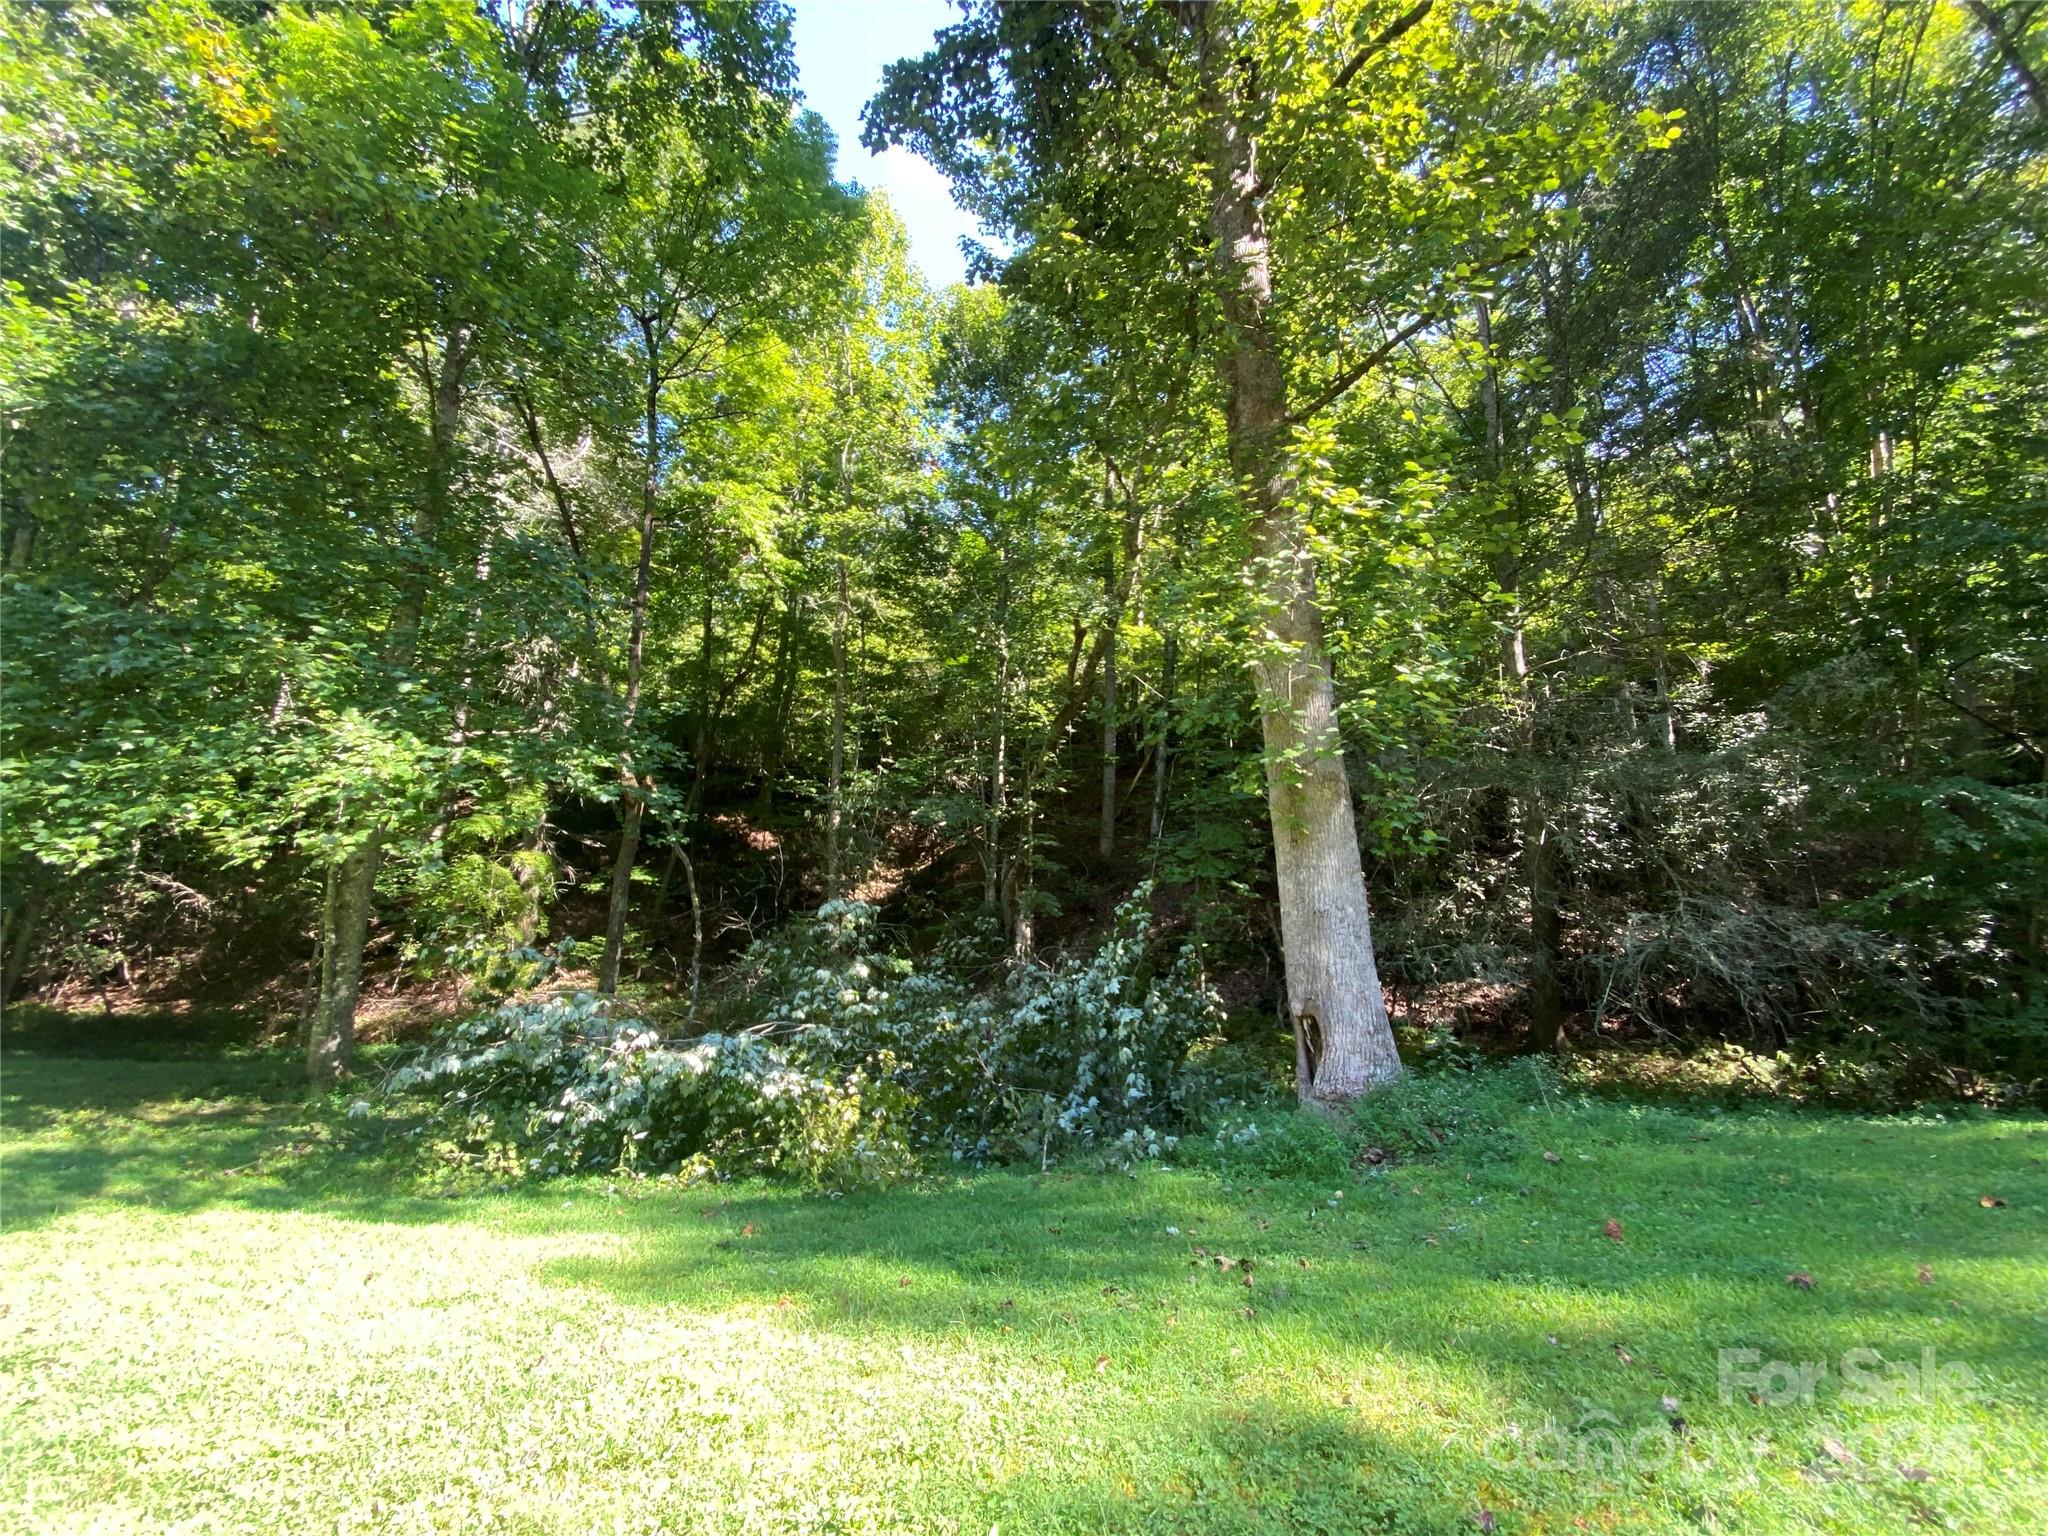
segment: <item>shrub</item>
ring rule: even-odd
[[[718,1009],[723,1029],[681,1042],[667,1041],[646,1021],[587,994],[510,1004],[461,1023],[391,1082],[395,1091],[436,1096],[436,1116],[460,1157],[509,1146],[538,1174],[601,1167],[673,1168],[700,1161],[722,1169],[781,1168],[834,1189],[890,1180],[909,1171],[916,1151],[972,1161],[1027,1155],[1042,1163],[1081,1152],[1127,1168],[1173,1152],[1193,1088],[1186,1066],[1191,1044],[1219,1026],[1223,1012],[1192,948],[1157,966],[1147,940],[1147,890],[1120,907],[1112,933],[1088,959],[1063,969],[1023,968],[980,990],[945,965],[919,972],[908,960],[877,952],[874,909],[858,902],[836,901],[750,947]]]
[[[1054,1143],[1093,1145],[1113,1162],[1125,1165],[1155,1159],[1174,1149],[1193,1086],[1185,1070],[1191,1046],[1222,1027],[1222,1002],[1205,980],[1197,950],[1185,947],[1165,968],[1151,968],[1146,933],[1150,889],[1143,886],[1117,910],[1111,935],[1087,961],[1062,971],[1027,970],[1012,976],[986,1047],[1004,1104],[1025,1151],[1034,1135],[1042,1162]]]
[[[427,1055],[394,1073],[389,1089],[433,1098],[433,1119],[452,1155],[505,1169],[508,1148],[523,1172],[547,1175],[586,1170],[665,1170],[709,1163],[729,1169],[786,1167],[832,1188],[885,1182],[905,1172],[912,1163],[893,1112],[895,1095],[876,1092],[857,1074],[837,1083],[812,1076],[775,1044],[756,1035],[712,1035],[668,1045],[643,1020],[618,1013],[610,1000],[581,994],[508,1004],[453,1026]]]

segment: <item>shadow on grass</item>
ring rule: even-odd
[[[29,1230],[91,1205],[118,1204],[180,1213],[221,1205],[277,1210],[312,1209],[367,1219],[409,1221],[449,1219],[452,1202],[414,1196],[388,1148],[366,1135],[354,1141],[337,1132],[330,1106],[308,1101],[295,1059],[281,1053],[137,1060],[46,1056],[11,1050],[0,1063],[0,1230]]]
[[[1766,1358],[1834,1360],[1865,1346],[1910,1362],[1930,1342],[2037,1397],[2048,1348],[2026,1286],[1998,1291],[1998,1266],[2040,1258],[2035,1232],[2012,1224],[1972,1246],[1990,1281],[1922,1287],[1909,1258],[1922,1249],[1868,1240],[1853,1254],[1830,1227],[1807,1234],[1837,1259],[1814,1292],[1786,1286],[1781,1259],[1744,1266],[1709,1230],[1645,1229],[1642,1242],[1618,1246],[1577,1224],[1541,1252],[1498,1263],[1504,1232],[1485,1229],[1463,1176],[1426,1187],[1355,1189],[1341,1218],[1305,1186],[1229,1187],[1203,1176],[1074,1179],[996,1173],[907,1194],[805,1202],[762,1190],[627,1207],[620,1258],[585,1255],[544,1264],[542,1277],[639,1306],[745,1317],[869,1351],[877,1344],[1003,1359],[1071,1386],[1050,1399],[1054,1441],[1071,1434],[1070,1473],[1043,1471],[1043,1452],[1014,1473],[991,1478],[970,1507],[978,1527],[1091,1531],[1471,1531],[1482,1509],[1584,1513],[1596,1529],[1628,1525],[1645,1497],[1711,1527],[1708,1511],[1658,1482],[1685,1455],[1709,1456],[1724,1492],[1748,1485],[1752,1441],[1776,1436],[1775,1475],[1796,1480],[1799,1497],[1830,1498],[1824,1436],[1846,1434],[1837,1399],[1787,1411],[1723,1393],[1719,1348],[1758,1348]],[[1927,1520],[1942,1501],[1886,1465],[1854,1493],[1868,1519]],[[1740,1136],[1713,1162],[1684,1164],[1694,1183],[1739,1177],[1758,1149]],[[1672,1167],[1640,1169],[1645,1194],[1673,1196]],[[1926,1422],[1944,1434],[1977,1432],[1935,1410]],[[1942,1248],[1944,1267],[1962,1264],[1960,1248]],[[1869,1224],[1867,1199],[1844,1220]],[[1674,1429],[1669,1399],[1693,1422]]]
[[[1647,1486],[1639,1476],[1581,1486],[1583,1470],[1501,1463],[1497,1432],[1609,1414],[1621,1437],[1673,1435],[1664,1399],[1676,1399],[1699,1435],[1777,1433],[1799,1445],[1781,1471],[1799,1498],[1837,1496],[1799,1465],[1820,1453],[1826,1420],[1798,1410],[1774,1417],[1720,1391],[1718,1349],[1738,1346],[1790,1361],[1832,1359],[1863,1346],[1911,1360],[1927,1344],[1986,1370],[2008,1421],[2039,1415],[2048,1348],[2041,1315],[2047,1127],[2037,1118],[1895,1121],[1788,1115],[1706,1116],[1594,1104],[1506,1129],[1497,1143],[1322,1186],[1153,1170],[1141,1177],[993,1172],[835,1200],[762,1185],[669,1187],[580,1179],[485,1199],[418,1198],[403,1159],[337,1141],[329,1106],[308,1105],[288,1059],[91,1061],[12,1055],[2,1065],[0,1220],[19,1230],[87,1209],[240,1207],[388,1223],[463,1221],[512,1235],[607,1236],[572,1258],[534,1249],[543,1282],[632,1307],[671,1309],[799,1335],[801,1348],[873,1353],[877,1344],[1011,1366],[982,1378],[1049,1383],[1039,1445],[1011,1461],[997,1444],[977,1472],[935,1471],[940,1494],[978,1530],[1467,1532],[1482,1511],[1573,1511],[1595,1528],[1630,1525]],[[1890,1466],[1855,1495],[1872,1530],[1953,1514]],[[1690,1510],[1676,1485],[1654,1495],[1680,1525],[1775,1520],[1774,1511]]]

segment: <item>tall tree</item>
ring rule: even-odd
[[[1516,259],[1531,237],[1546,182],[1607,149],[1612,131],[1563,79],[1538,118],[1497,124],[1498,54],[1526,48],[1527,14],[1509,6],[1454,13],[1424,1],[1405,8],[1359,3],[1312,21],[1287,5],[1133,6],[1104,11],[979,4],[922,60],[893,67],[870,111],[874,143],[909,142],[949,171],[984,215],[1003,222],[1023,248],[1010,272],[1052,308],[1099,303],[1108,269],[1122,280],[1117,303],[1148,318],[1157,336],[1188,332],[1183,283],[1206,252],[1209,302],[1195,311],[1194,338],[1218,383],[1231,468],[1244,509],[1252,671],[1258,688],[1288,1004],[1301,1045],[1303,1098],[1339,1103],[1400,1072],[1377,977],[1354,813],[1317,590],[1311,485],[1298,444],[1348,391],[1449,310],[1471,273]]]

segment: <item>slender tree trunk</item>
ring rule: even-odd
[[[568,491],[558,477],[547,449],[536,409],[523,391],[514,390],[512,402],[525,428],[528,444],[541,470],[576,569],[590,660],[597,673],[601,685],[608,689],[597,626],[592,577],[579,535]]]
[[[1562,929],[1555,878],[1556,837],[1537,772],[1537,698],[1528,661],[1519,552],[1526,530],[1511,506],[1515,499],[1509,478],[1489,301],[1482,297],[1476,304],[1477,331],[1483,354],[1481,390],[1487,472],[1495,494],[1502,502],[1494,579],[1513,604],[1502,634],[1502,672],[1514,713],[1512,762],[1517,779],[1515,806],[1530,913],[1527,996],[1531,1036],[1554,1048],[1563,1043],[1559,948]]]
[[[707,537],[704,564],[705,584],[700,623],[700,648],[696,731],[692,754],[692,783],[686,802],[686,819],[693,820],[702,802],[716,730],[713,671],[715,636],[710,549]]]
[[[1047,756],[1042,753],[1025,753],[1022,758],[1023,768],[1016,805],[1021,806],[1021,821],[1003,872],[1003,904],[1008,919],[1012,958],[1021,961],[1030,959],[1036,943],[1032,893],[1035,840],[1037,769]],[[1029,667],[1020,670],[1022,713],[1028,718],[1031,680]]]
[[[451,782],[444,793],[441,809],[427,837],[430,845],[439,845],[444,841],[458,805],[456,776],[466,753],[475,679],[473,655],[483,616],[483,600],[480,594],[471,607],[463,642],[464,670],[458,687],[449,741]],[[475,567],[475,579],[480,593],[489,582],[492,560],[492,541],[488,532],[481,545]]]
[[[36,532],[36,521],[32,510],[25,509],[20,520],[15,526],[9,545],[6,569],[13,574],[26,573],[32,557]]]
[[[1105,862],[1115,854],[1115,820],[1118,775],[1117,764],[1117,658],[1119,619],[1117,595],[1115,555],[1113,549],[1105,554],[1104,591],[1108,608],[1103,639],[1101,749],[1101,802],[1097,855]]]
[[[1169,776],[1172,764],[1173,729],[1178,653],[1178,633],[1169,629],[1164,638],[1161,685],[1162,699],[1162,723],[1154,760],[1153,794],[1148,833],[1148,841],[1156,847],[1163,835]]]
[[[1668,647],[1665,636],[1660,603],[1661,571],[1651,580],[1647,600],[1647,618],[1654,655],[1654,687],[1655,707],[1650,722],[1651,743],[1666,753],[1675,752],[1675,715],[1669,689]]]
[[[712,660],[715,635],[708,592],[703,619],[703,659],[700,685],[698,725],[693,748],[694,763],[691,788],[685,803],[684,840],[694,836],[694,823],[707,795],[709,771],[714,766],[727,710],[753,674],[773,597],[764,597],[755,612],[747,646],[723,683],[719,684]]]
[[[765,815],[772,808],[775,786],[784,765],[789,717],[793,704],[799,672],[795,647],[800,598],[795,590],[786,594],[781,622],[778,626],[774,672],[770,688],[770,713],[766,744],[762,756],[762,779],[757,800],[757,814]]]
[[[688,1015],[693,1021],[696,1017],[701,978],[704,938],[702,904],[693,864],[688,854],[678,846],[675,851],[682,863],[685,872],[691,909],[692,929],[692,954],[688,998]]]
[[[1293,494],[1284,362],[1270,318],[1273,289],[1255,141],[1231,97],[1234,6],[1217,2],[1200,11],[1203,104],[1211,141],[1212,224],[1226,333],[1217,362],[1226,397],[1226,428],[1231,464],[1252,517],[1253,581],[1266,637],[1251,663],[1261,708],[1288,1004],[1309,1069],[1296,1086],[1304,1101],[1336,1106],[1400,1075],[1401,1068],[1379,984],[1361,858],[1317,596],[1314,557]]]
[[[353,1053],[355,1015],[360,992],[363,957],[383,850],[384,820],[373,810],[371,831],[331,875],[334,890],[324,915],[321,984],[309,1030],[307,1062],[308,1076],[316,1087],[331,1084],[347,1072]],[[415,525],[413,541],[417,554],[395,604],[385,644],[386,658],[396,670],[409,670],[416,662],[431,574],[428,562],[444,532],[452,501],[458,433],[475,336],[472,325],[452,326],[445,341],[439,377],[434,381],[425,493]]]
[[[836,565],[836,599],[833,629],[833,694],[830,761],[827,789],[825,895],[828,901],[837,900],[842,893],[841,848],[843,777],[845,762],[845,704],[846,630],[848,611],[848,579],[845,560],[841,558]]]
[[[1003,850],[1003,833],[1007,812],[1008,695],[1010,686],[1010,654],[1009,631],[1010,584],[1008,545],[999,552],[995,616],[995,650],[996,654],[989,810],[986,829],[984,905],[992,912],[1000,907]]]
[[[377,875],[383,853],[381,829],[373,832],[329,874],[323,917],[320,994],[308,1039],[308,1075],[316,1085],[332,1084],[347,1072],[353,1052],[355,1016],[360,994],[366,937]]]
[[[0,1002],[12,1001],[24,977],[38,939],[45,892],[39,884],[30,882],[19,907],[10,915],[4,940],[0,940],[0,968],[4,968],[4,974],[0,974]]]
[[[605,947],[599,978],[599,993],[615,993],[619,979],[630,896],[630,884],[646,802],[632,756],[631,739],[641,695],[646,617],[649,599],[652,555],[656,534],[656,507],[660,475],[659,402],[660,386],[657,359],[657,341],[652,320],[641,320],[649,369],[644,405],[645,460],[641,502],[638,560],[630,621],[626,691],[621,720],[620,778],[622,801],[622,826],[609,894]]]

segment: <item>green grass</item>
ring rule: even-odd
[[[2048,1129],[2039,1118],[1872,1119],[1765,1113],[1714,1116],[1599,1102],[1529,1108],[1511,1136],[1336,1183],[1247,1185],[1212,1173],[988,1174],[840,1201],[764,1186],[653,1188],[586,1182],[432,1199],[395,1170],[333,1146],[271,1062],[12,1057],[6,1062],[0,1244],[0,1528],[9,1531],[885,1532],[1473,1531],[1482,1509],[1506,1532],[2029,1530],[2048,1503]],[[1768,1360],[1829,1362],[1809,1403],[1722,1398],[1717,1350],[1743,1347]],[[1863,1401],[1836,1368],[1866,1347],[1894,1362],[1968,1367],[1975,1385]]]

